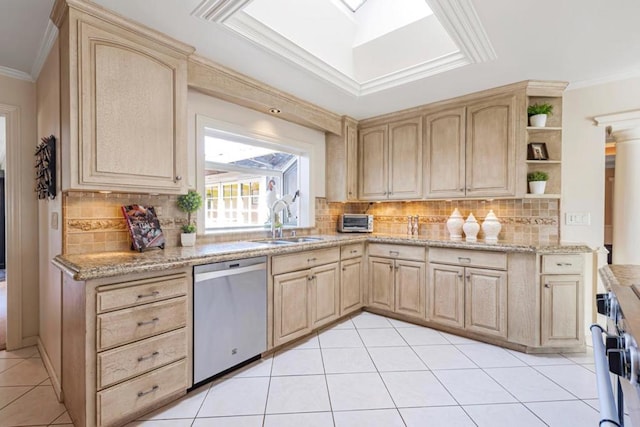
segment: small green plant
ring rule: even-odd
[[[547,181],[548,179],[548,173],[541,171],[535,171],[527,174],[527,178],[528,182],[537,181]]]
[[[193,190],[189,190],[187,194],[178,196],[177,203],[178,207],[183,211],[187,213],[187,224],[182,226],[182,233],[196,233],[196,225],[191,222],[191,214],[197,211],[201,207],[203,203],[202,196],[197,192]]]
[[[536,103],[535,104],[528,106],[527,113],[528,111],[528,116],[536,115],[541,114],[551,115],[553,111],[553,106],[548,103],[544,103],[540,104]]]

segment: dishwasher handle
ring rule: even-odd
[[[223,277],[227,277],[231,276],[245,273],[253,271],[266,270],[266,263],[261,263],[244,267],[236,268],[231,268],[217,271],[200,273],[195,273],[195,283],[201,282],[212,279]]]

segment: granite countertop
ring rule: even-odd
[[[636,265],[608,265],[603,267],[599,270],[600,276],[606,289],[612,292],[616,297],[624,315],[625,323],[625,330],[633,336],[637,342],[640,342],[640,298],[633,289],[631,285],[638,285],[640,288],[640,266]]]
[[[142,272],[163,270],[250,257],[291,253],[312,249],[318,249],[337,246],[345,243],[372,242],[434,247],[528,253],[550,254],[557,253],[578,253],[593,252],[588,246],[579,244],[533,245],[506,242],[488,243],[481,241],[470,243],[464,241],[436,240],[419,236],[347,233],[316,236],[323,239],[318,241],[294,243],[286,245],[270,244],[265,241],[244,241],[208,244],[200,244],[193,247],[175,247],[162,250],[156,249],[140,253],[133,251],[110,252],[70,255],[58,255],[52,260],[53,264],[76,280],[88,280]]]

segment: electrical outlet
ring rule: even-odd
[[[565,225],[582,226],[590,225],[590,213],[565,213]]]

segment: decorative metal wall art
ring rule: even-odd
[[[35,190],[39,199],[54,199],[56,196],[56,139],[52,134],[51,136],[42,138],[36,149],[35,155],[36,159],[35,165],[36,173],[36,186]]]

